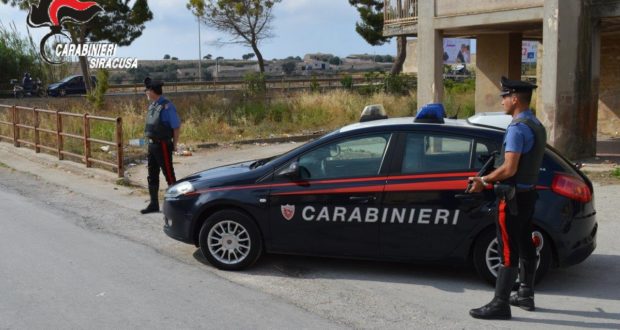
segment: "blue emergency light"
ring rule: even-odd
[[[445,110],[441,103],[430,103],[423,106],[418,112],[415,118],[414,122],[419,123],[439,123],[444,124]]]

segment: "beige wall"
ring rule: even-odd
[[[403,66],[403,73],[413,73],[418,74],[417,53],[417,39],[409,39],[407,43],[407,54],[406,59]]]
[[[486,112],[501,111],[501,101],[499,97],[500,89],[500,81],[502,76],[506,76],[511,79],[520,79],[521,41],[521,36],[517,34],[496,34],[492,35],[482,35],[477,37],[477,58],[475,104],[476,102],[476,112]]]
[[[601,45],[601,60],[600,85],[598,109],[598,134],[620,137],[620,42],[620,35],[615,36],[602,36]]]
[[[463,15],[473,13],[480,13],[497,11],[533,7],[537,6],[542,7],[544,4],[544,0],[465,0],[436,0],[436,16],[442,16]],[[422,1],[429,1],[427,0],[419,0]]]

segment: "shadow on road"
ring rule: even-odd
[[[340,279],[421,285],[434,287],[447,292],[463,292],[467,289],[483,290],[491,288],[487,283],[480,279],[472,268],[464,266],[453,266],[395,263],[386,262],[283,255],[264,255],[252,268],[242,272],[255,276],[275,276],[310,279],[316,278],[327,279]],[[563,269],[552,269],[536,290],[544,294],[612,300],[620,300],[620,278],[616,275],[620,273],[620,256],[594,254],[581,264]],[[540,308],[543,313],[562,313],[592,317],[605,317],[620,321],[620,314],[590,311],[565,311]],[[209,267],[212,267],[197,248],[193,255],[195,259]]]

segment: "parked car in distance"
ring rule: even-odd
[[[58,82],[48,85],[47,92],[48,96],[60,96],[60,97],[73,94],[81,95],[86,94],[86,88],[83,76],[81,75],[73,75],[65,78]],[[96,77],[91,77],[92,84],[94,87],[97,83]]]

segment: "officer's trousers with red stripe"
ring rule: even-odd
[[[149,143],[148,148],[148,183],[149,187],[155,188],[155,187],[159,188],[160,170],[164,176],[168,185],[169,186],[175,183],[176,179],[173,166],[172,159],[173,145],[171,140],[162,140],[153,143]]]
[[[499,201],[497,223],[497,237],[499,244],[499,248],[498,252],[504,267],[519,267],[519,257],[525,262],[529,261],[536,262],[536,252],[532,238],[532,219],[538,195],[536,191],[517,192],[517,201],[518,215],[511,215],[506,203],[502,200]]]

